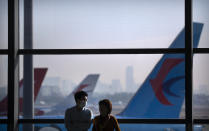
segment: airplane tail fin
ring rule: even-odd
[[[88,93],[92,93],[94,90],[96,86],[97,81],[99,77],[99,74],[89,74],[78,86],[74,89],[73,94],[75,94],[77,92],[82,90]]]
[[[49,68],[35,68],[34,71],[34,101],[35,101],[37,97],[41,87],[43,81],[45,77],[46,73],[48,69]]]
[[[185,96],[185,58],[184,54],[165,54],[159,61],[149,75],[142,85],[138,90],[130,101],[127,106],[119,115],[125,117],[146,118],[179,118],[180,113],[181,109]],[[197,48],[202,30],[204,24],[198,23],[193,23],[193,48]],[[183,29],[173,42],[169,48],[184,48],[185,38],[185,29]]]
[[[43,81],[45,77],[46,73],[48,69],[49,68],[34,68],[34,101],[35,101],[37,97],[41,87]],[[23,85],[23,79],[22,79],[19,84],[20,92],[19,97],[22,98],[23,96],[23,87],[22,89]]]
[[[99,74],[88,74],[90,75],[86,76],[84,80],[74,89],[72,93],[71,93],[61,102],[53,107],[51,108],[55,109],[49,113],[52,113],[50,114],[59,113],[58,111],[61,111],[62,114],[64,109],[65,110],[67,108],[71,107],[75,105],[74,94],[77,92],[82,90],[88,93],[88,95],[92,95],[90,94],[93,93],[94,90],[99,77]]]
[[[34,71],[34,101],[36,100],[38,93],[41,87],[41,85],[43,81],[45,76],[48,69],[46,68],[35,68]],[[7,109],[8,97],[6,96],[0,103],[0,115],[7,115]],[[19,86],[20,91],[19,98],[20,96],[19,101],[19,107],[20,107],[19,111],[22,112],[22,102],[23,90],[22,86],[23,88],[23,78],[21,81],[20,79]]]

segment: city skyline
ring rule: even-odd
[[[129,88],[129,87],[121,85],[121,80],[119,79],[112,79],[111,83],[106,83],[99,79],[95,90],[96,93],[109,93],[109,91],[111,90],[110,94],[111,93],[124,92],[135,92],[137,88],[136,84],[134,81],[134,80],[130,82],[128,82],[128,80],[125,81],[132,84],[130,85],[133,86]],[[46,77],[44,81],[42,86],[45,88],[43,90],[47,90],[46,88],[48,87],[50,89],[54,90],[55,87],[57,87],[58,92],[62,92],[64,96],[65,96],[74,90],[74,88],[79,84],[75,82],[74,82],[70,79],[63,79],[60,77],[54,76],[56,77]],[[131,66],[127,66],[127,68],[133,67]],[[131,74],[132,79],[133,78],[133,74]],[[58,90],[63,90],[61,91]],[[50,91],[45,91],[48,92]]]

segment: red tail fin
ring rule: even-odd
[[[40,89],[41,87],[41,85],[43,81],[45,76],[48,69],[46,68],[35,68],[34,75],[34,99],[35,101],[37,97]]]
[[[37,97],[41,87],[41,85],[43,81],[45,76],[48,69],[49,68],[35,68],[34,71],[34,101],[35,101]],[[0,103],[0,116],[4,116],[7,115],[7,110],[8,112],[7,108],[8,98],[7,95]],[[22,112],[22,98],[19,98],[19,107],[20,107],[19,111]],[[23,78],[19,83],[19,88],[21,89],[23,86]]]

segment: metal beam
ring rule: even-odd
[[[117,119],[119,123],[130,124],[137,124],[135,123],[142,124],[185,124],[186,122],[186,120],[184,119]],[[19,123],[31,123],[42,124],[53,123],[60,124],[64,124],[64,119],[32,119],[34,120],[30,119],[21,119],[20,118]]]
[[[10,131],[17,131],[18,129],[18,99],[19,101],[18,91],[19,71],[19,58],[18,54],[19,44],[19,0],[8,0],[8,104],[8,126],[7,130]]]
[[[26,54],[43,55],[54,55],[52,54],[61,55],[66,55],[64,54],[73,55],[82,55],[99,54],[163,54],[167,53],[169,54],[182,53],[182,55],[185,51],[185,49],[184,48],[180,48],[170,49],[166,48],[154,49],[151,48],[147,49],[20,49],[19,52],[21,54]]]
[[[78,55],[103,54],[166,54],[164,53],[170,54],[181,53],[185,53],[185,49],[179,48],[172,49],[164,48],[158,48],[152,49],[154,48],[144,49],[143,48],[137,49],[129,49],[125,48],[127,49],[32,49],[20,49],[19,52],[20,55],[28,54],[37,55]],[[193,53],[204,54],[205,54],[209,53],[209,48],[193,48]],[[1,53],[1,49],[0,51]]]
[[[130,123],[147,124],[186,124],[186,119],[117,119],[119,123],[123,123],[126,124]],[[22,124],[30,123],[41,124],[64,124],[64,119],[19,119],[19,123]],[[209,119],[194,119],[194,124],[209,124]],[[0,119],[0,124],[7,124],[8,122],[8,120],[6,119]]]
[[[186,97],[185,99],[186,121],[186,131],[193,131],[193,120],[192,111],[193,107],[192,103],[193,87],[192,83],[193,79],[192,68],[193,70],[193,34],[192,27],[193,29],[192,18],[192,0],[185,0],[185,52],[185,77],[186,75],[185,84],[185,89],[186,87],[185,96]]]
[[[24,55],[24,61],[23,70],[24,68],[23,75],[24,79],[23,84],[24,85],[23,92],[23,117],[27,119],[33,119],[34,115],[34,96],[33,71],[33,58],[31,54],[27,55]],[[33,4],[32,0],[24,0],[24,49],[32,49],[33,47]],[[23,126],[23,130],[26,131],[34,131],[33,124],[24,124]]]
[[[4,49],[0,49],[0,55],[8,55],[8,50]]]

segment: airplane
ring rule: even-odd
[[[88,74],[90,75],[86,76],[80,84],[63,100],[54,106],[49,108],[45,108],[39,109],[45,113],[41,114],[42,115],[64,115],[64,113],[66,109],[71,107],[75,105],[76,104],[74,98],[74,94],[77,92],[82,90],[88,93],[88,96],[91,96],[96,86],[97,80],[98,82],[99,74]]]
[[[143,118],[150,119],[148,118],[157,119],[179,119],[180,113],[183,103],[185,96],[185,54],[166,54],[162,56],[162,57],[140,87],[132,98],[122,112],[116,115],[116,119],[126,119],[130,118],[132,119]],[[185,131],[185,124],[120,124],[121,131],[139,131],[137,130],[144,131]],[[55,131],[66,131],[64,124],[34,124],[35,131],[42,131],[46,130]],[[197,49],[200,38],[201,33],[203,28],[203,24],[201,23],[193,22],[193,47]],[[183,29],[172,43],[169,48],[184,48],[185,36],[185,29]],[[41,119],[43,118],[48,119],[64,119],[64,116],[43,116],[34,118]],[[194,125],[194,131],[202,131],[203,126],[199,125]],[[19,129],[22,130],[22,124],[20,124]],[[89,130],[92,130],[92,124]]]
[[[36,101],[37,96],[40,90],[41,86],[46,74],[48,69],[46,68],[34,68],[34,101]],[[7,107],[8,100],[8,96],[6,96],[1,100],[0,105],[0,116],[6,116],[8,109],[7,111],[8,105]],[[21,116],[22,113],[23,97],[23,78],[19,83],[20,94],[19,95],[19,112]],[[38,114],[42,114],[42,111],[36,110],[35,109],[35,114],[38,115]]]
[[[166,54],[162,56],[162,57],[155,66],[154,68],[140,87],[135,94],[123,111],[118,114],[118,118],[130,118],[153,119],[178,119],[180,116],[180,114],[185,97],[185,54]],[[133,124],[133,126],[126,126],[121,123],[121,129],[131,131],[138,129],[142,130],[157,131],[185,131],[186,129],[184,124],[148,124]],[[203,24],[194,22],[193,25],[193,48],[197,48],[199,43],[200,38],[203,27]],[[169,48],[184,48],[185,36],[185,29],[183,29],[178,35]],[[194,131],[201,131],[203,127],[200,125],[194,125]]]

